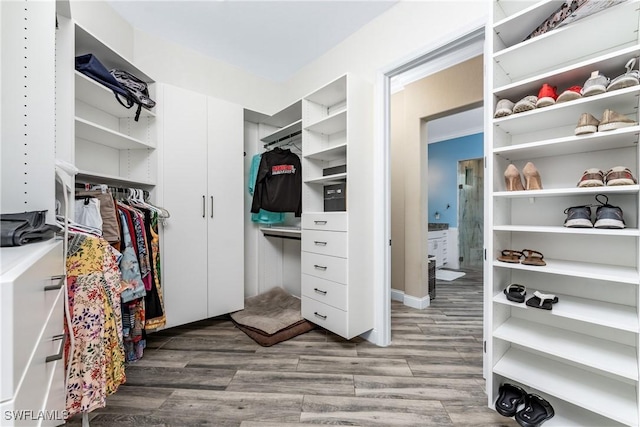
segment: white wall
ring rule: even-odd
[[[359,75],[373,84],[378,70],[401,59],[412,55],[420,49],[433,44],[438,40],[449,39],[448,35],[457,33],[456,29],[468,27],[474,23],[483,22],[488,14],[490,2],[481,1],[402,1],[363,27],[337,46],[315,61],[305,67],[285,84],[287,98],[283,106],[291,103],[342,74],[348,71]]]

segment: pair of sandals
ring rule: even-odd
[[[558,302],[558,297],[552,294],[544,294],[538,291],[535,291],[532,297],[526,301],[527,306],[540,309],[550,310],[552,309],[552,305]],[[525,286],[518,284],[511,284],[503,291],[509,301],[520,303],[526,302],[525,301],[526,290]]]
[[[554,410],[550,403],[539,395],[527,393],[524,389],[514,384],[504,383],[499,387],[499,395],[495,405],[496,411],[506,417],[512,417],[514,416],[519,425],[525,427],[537,427],[555,415]],[[518,410],[521,405],[525,405],[522,409]]]
[[[521,251],[506,249],[501,251],[501,255],[497,258],[499,262],[500,261],[510,263],[519,263],[527,265],[544,266],[546,265],[543,254],[541,252],[529,249],[524,249]]]

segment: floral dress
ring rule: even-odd
[[[82,412],[88,412],[106,405],[106,397],[116,391],[121,383],[125,383],[124,358],[120,296],[123,285],[117,264],[115,250],[102,238],[78,234],[72,238],[67,257],[67,281],[69,312],[71,320],[71,332],[65,321],[65,332],[72,338],[65,343],[65,359],[68,372],[67,383],[66,408],[69,416]]]

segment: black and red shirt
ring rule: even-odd
[[[273,150],[263,153],[257,174],[251,212],[258,213],[262,209],[273,212],[294,212],[297,217],[301,216],[302,206],[301,194],[302,186],[302,175],[300,158],[288,149],[274,148]]]

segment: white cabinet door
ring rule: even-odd
[[[244,163],[243,155],[244,151],[244,112],[241,106],[217,99],[208,97],[208,186],[207,205],[208,237],[208,316],[212,317],[242,309],[244,305]]]
[[[207,225],[206,205],[207,191],[207,97],[196,93],[164,84],[163,111],[163,205],[171,214],[164,227],[163,260],[162,264],[164,300],[168,327],[179,325],[206,318],[207,314]]]

